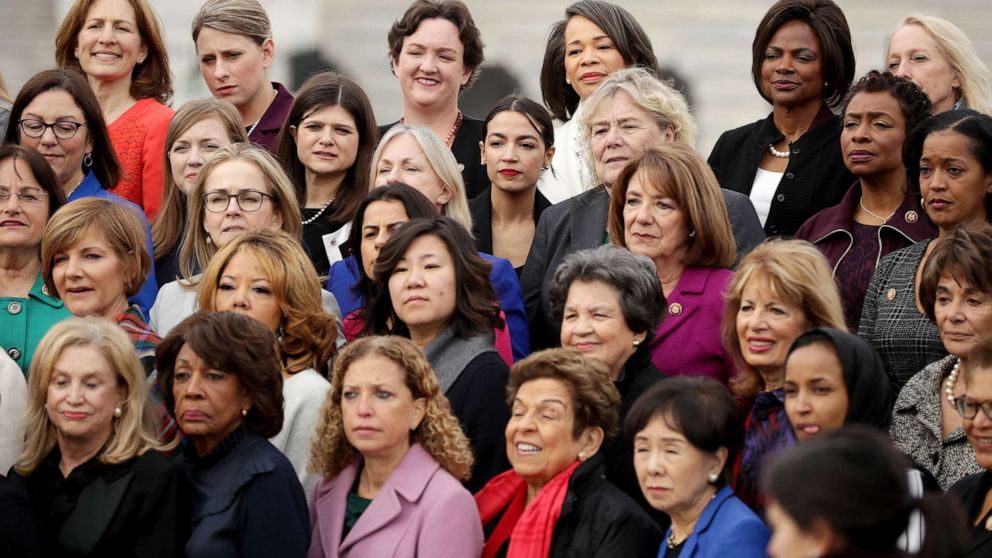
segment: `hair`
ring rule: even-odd
[[[331,380],[331,390],[324,403],[310,452],[309,470],[329,478],[335,477],[346,467],[359,458],[359,452],[348,440],[345,434],[341,409],[344,378],[351,366],[362,359],[377,356],[385,357],[401,368],[405,374],[404,382],[414,400],[422,398],[426,400],[426,413],[419,426],[410,433],[410,442],[420,444],[442,468],[462,482],[469,478],[474,460],[468,440],[442,392],[431,365],[420,349],[407,339],[395,336],[363,337],[348,345],[335,362]]]
[[[173,389],[176,360],[181,349],[186,345],[211,368],[238,377],[253,402],[245,418],[248,428],[261,437],[271,438],[281,431],[284,419],[283,408],[282,378],[275,334],[253,319],[233,312],[212,312],[201,310],[187,318],[169,332],[159,345],[156,354],[157,381],[166,405],[174,413],[176,402]]]
[[[886,555],[895,551],[898,539],[907,528],[911,513],[916,509],[922,513],[927,532],[917,557],[963,556],[968,538],[964,531],[965,520],[957,504],[941,493],[929,493],[921,498],[911,496],[907,480],[908,460],[893,447],[885,434],[859,424],[817,436],[778,455],[764,472],[763,487],[769,497],[805,532],[810,532],[818,521],[824,522],[837,536],[839,548],[828,549],[835,555],[867,556]]]
[[[553,25],[549,32],[540,77],[542,97],[554,117],[564,122],[573,116],[580,99],[572,86],[565,81],[565,30],[572,17],[580,16],[589,20],[602,30],[611,40],[627,66],[639,65],[651,71],[656,75],[660,75],[657,58],[654,53],[651,41],[644,29],[628,11],[619,5],[599,0],[581,0],[566,7],[564,18]]]
[[[292,184],[272,155],[260,147],[245,143],[236,143],[219,149],[202,167],[193,186],[187,203],[190,218],[196,220],[190,223],[182,240],[179,257],[179,270],[188,285],[195,285],[194,275],[198,266],[207,266],[218,248],[212,241],[208,241],[209,236],[203,226],[204,214],[206,210],[203,198],[207,180],[214,170],[225,163],[233,161],[243,161],[254,165],[262,174],[271,192],[273,207],[282,214],[282,229],[294,238],[301,239],[302,229],[299,206]]]
[[[100,353],[116,376],[118,386],[125,388],[125,398],[120,407],[123,413],[117,418],[112,419],[110,437],[98,456],[100,462],[106,464],[121,463],[140,455],[151,449],[169,449],[156,441],[155,414],[149,402],[144,368],[136,355],[133,344],[124,331],[115,322],[97,317],[73,317],[53,325],[39,343],[28,374],[29,397],[24,418],[26,426],[26,444],[16,463],[15,470],[22,475],[30,475],[44,460],[57,443],[57,430],[50,420],[46,406],[48,389],[55,367],[65,350],[72,347],[91,347]]]
[[[937,240],[934,249],[924,265],[919,287],[919,298],[925,314],[932,322],[936,323],[935,308],[938,292],[938,285],[942,277],[949,276],[963,286],[968,286],[980,292],[992,294],[992,261],[989,256],[989,250],[992,245],[992,225],[987,222],[974,222],[962,224],[954,228],[944,237]]]
[[[992,90],[992,73],[979,56],[972,42],[961,29],[946,19],[917,13],[913,13],[904,18],[899,28],[909,25],[918,25],[931,36],[946,59],[952,71],[961,84],[957,97],[968,107],[985,114],[992,114],[992,100],[989,95]],[[889,51],[886,46],[886,56]]]
[[[624,210],[629,183],[636,175],[644,187],[649,186],[663,195],[672,199],[685,217],[687,228],[695,234],[688,238],[688,249],[683,263],[688,266],[697,266],[727,268],[732,266],[736,258],[736,246],[725,202],[718,182],[709,165],[692,147],[678,142],[653,147],[625,166],[613,185],[607,227],[611,242],[626,248]]]
[[[467,230],[450,217],[436,217],[432,219],[414,219],[403,224],[390,238],[382,248],[372,270],[378,291],[367,303],[369,310],[365,315],[368,319],[362,333],[409,335],[409,330],[396,313],[388,285],[389,279],[413,242],[423,236],[434,236],[444,244],[450,255],[456,282],[456,306],[449,325],[455,335],[462,338],[469,338],[504,325],[499,315],[498,301],[489,278],[491,265],[480,257]]]
[[[200,33],[204,27],[226,33],[244,36],[259,45],[272,37],[271,25],[267,13],[258,0],[207,0],[193,19],[191,27],[193,41],[196,42]]]
[[[281,230],[261,230],[247,232],[235,238],[217,252],[204,272],[199,293],[199,308],[217,310],[217,292],[221,278],[228,265],[237,254],[251,255],[269,280],[273,294],[278,297],[281,316],[279,351],[284,371],[293,374],[311,368],[326,377],[329,363],[336,353],[337,331],[334,318],[323,309],[321,294],[322,286],[314,267],[299,241]]]
[[[136,64],[131,73],[130,96],[136,99],[151,98],[166,104],[173,96],[172,78],[170,73],[168,53],[159,20],[148,0],[128,0],[134,12],[137,31],[142,44],[147,50],[147,58]],[[78,44],[78,36],[84,25],[90,9],[97,0],[76,0],[63,20],[56,34],[55,41],[55,61],[60,67],[83,71],[75,54]]]
[[[67,203],[65,192],[51,167],[40,153],[33,149],[11,143],[0,145],[0,163],[10,158],[14,164],[14,171],[20,179],[25,178],[17,171],[16,162],[22,161],[26,164],[34,179],[38,182],[38,186],[47,193],[48,213],[48,218],[52,217],[58,209]]]
[[[50,69],[38,73],[27,81],[18,94],[11,108],[9,122],[2,143],[13,143],[20,144],[20,121],[26,107],[39,95],[48,91],[61,90],[69,94],[84,115],[86,132],[92,144],[92,165],[87,169],[94,174],[103,188],[111,188],[116,185],[121,176],[121,168],[110,140],[101,107],[86,79],[80,72],[70,69]]]
[[[339,106],[346,110],[354,120],[359,140],[355,162],[347,171],[343,182],[339,188],[330,211],[323,218],[330,223],[342,224],[351,220],[355,211],[369,189],[368,171],[378,139],[378,130],[373,110],[369,100],[362,88],[352,79],[331,71],[325,71],[313,75],[304,82],[293,103],[278,136],[276,154],[295,188],[301,208],[305,203],[307,194],[306,171],[298,156],[296,140],[291,132],[292,127],[298,129],[300,122],[326,107]]]
[[[515,112],[523,115],[538,133],[544,145],[545,154],[554,146],[554,127],[550,116],[545,108],[536,102],[522,95],[516,94],[510,94],[498,101],[485,117],[483,125],[483,142],[487,136],[490,122],[499,114],[505,112]]]
[[[610,441],[619,433],[618,410],[620,406],[620,395],[610,376],[608,367],[597,359],[587,358],[576,350],[558,348],[539,351],[518,362],[511,368],[507,386],[507,404],[511,407],[521,386],[530,381],[542,379],[555,380],[565,385],[571,397],[574,416],[572,435],[576,441],[587,428],[601,428],[604,434],[604,444]]]
[[[143,215],[139,216],[135,210],[107,199],[87,197],[65,205],[51,217],[44,232],[41,251],[43,280],[53,297],[60,298],[53,276],[56,255],[69,249],[88,231],[99,232],[120,261],[125,282],[125,296],[130,297],[138,293],[152,267],[152,262],[146,247],[146,236]]]
[[[907,171],[908,182],[912,192],[920,192],[920,161],[926,139],[932,134],[941,133],[957,133],[968,139],[970,155],[978,161],[986,174],[992,174],[992,117],[970,109],[958,109],[931,116],[922,121],[909,135],[903,145],[903,161]],[[985,203],[987,218],[992,220],[992,196],[986,194]]]
[[[848,106],[855,96],[862,93],[887,93],[895,99],[898,103],[905,122],[905,131],[907,135],[921,122],[931,115],[933,110],[930,99],[918,86],[908,79],[896,76],[888,72],[880,72],[876,70],[871,70],[857,81],[849,90],[843,100],[840,114],[846,114]]]
[[[466,84],[460,87],[462,91],[467,90],[475,82],[480,72],[480,67],[484,61],[484,46],[481,36],[466,5],[458,0],[415,0],[400,19],[393,23],[388,33],[387,40],[391,68],[400,55],[405,38],[414,34],[423,21],[430,19],[442,19],[450,22],[457,28],[460,41],[463,47],[463,66],[472,73]]]
[[[730,480],[737,453],[743,442],[744,431],[739,408],[736,401],[723,385],[709,377],[674,377],[656,384],[637,399],[627,416],[624,427],[627,443],[632,444],[636,435],[645,429],[652,420],[658,418],[671,428],[681,433],[692,446],[706,453],[714,454],[721,448],[726,448],[728,453],[717,487],[725,486]]]
[[[824,81],[823,96],[826,104],[834,110],[838,107],[853,81],[855,69],[855,56],[852,44],[850,29],[843,11],[831,0],[780,0],[771,7],[760,22],[752,46],[752,77],[759,94],[771,104],[771,99],[763,89],[761,70],[768,44],[781,26],[792,21],[797,21],[807,24],[818,38],[822,49],[821,67]]]
[[[378,163],[388,143],[398,136],[404,134],[411,136],[417,143],[424,154],[432,170],[451,193],[450,199],[442,208],[442,214],[455,220],[470,232],[473,226],[465,186],[458,163],[451,151],[435,134],[425,127],[396,124],[383,135],[373,154],[369,168],[371,186],[375,184]]]
[[[826,326],[842,331],[847,331],[838,289],[832,275],[830,266],[818,249],[806,241],[771,239],[759,245],[741,260],[725,294],[726,301],[721,326],[721,336],[724,347],[737,363],[739,372],[732,382],[733,391],[743,397],[754,397],[764,386],[764,381],[760,374],[744,360],[737,332],[736,321],[745,287],[753,281],[764,281],[772,293],[783,300],[800,307],[805,318],[807,330]]]
[[[564,315],[564,308],[571,286],[577,282],[601,282],[616,291],[619,304],[627,327],[634,333],[646,332],[646,338],[651,340],[658,325],[662,322],[667,304],[655,266],[647,257],[635,255],[627,250],[613,245],[604,245],[596,248],[577,251],[568,255],[558,267],[555,272],[549,288],[548,296],[554,322],[560,326]]]

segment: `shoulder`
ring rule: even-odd
[[[739,146],[753,136],[755,136],[766,127],[771,116],[724,132],[720,136],[716,145],[724,149],[729,150],[734,146]],[[716,154],[716,150],[714,150],[714,155]]]
[[[930,363],[910,378],[901,389],[894,405],[894,410],[897,411],[916,406],[932,395],[933,384],[939,384],[944,372],[954,366],[957,357],[950,355],[943,359]]]
[[[506,363],[495,350],[488,350],[479,354],[466,365],[465,373],[484,373],[488,374],[494,372],[498,374],[508,375],[509,368]]]
[[[956,497],[965,503],[974,498],[979,493],[982,486],[992,483],[992,473],[983,470],[983,472],[975,473],[967,476],[958,481],[949,489],[948,494]]]
[[[138,101],[141,113],[143,119],[151,123],[161,122],[163,120],[167,122],[171,120],[175,113],[173,109],[155,99],[150,98],[146,98]]]

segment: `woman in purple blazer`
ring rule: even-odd
[[[475,500],[460,482],[470,476],[473,459],[467,439],[451,411],[428,361],[413,342],[396,336],[363,338],[351,344],[336,360],[332,375],[332,387],[311,452],[311,468],[323,474],[310,501],[312,533],[308,557],[342,557],[387,556],[394,558],[433,556],[476,558],[482,553],[483,533]]]

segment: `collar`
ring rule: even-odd
[[[706,286],[709,278],[714,268],[691,266],[686,266],[683,271],[677,285],[672,294],[701,294],[705,292]]]
[[[276,95],[258,122],[257,129],[264,131],[278,131],[284,123],[293,102],[293,97],[283,85],[277,82],[270,82],[272,87],[276,90]]]
[[[80,184],[68,197],[67,201],[70,202],[89,197],[97,196],[103,188],[94,172],[88,172],[84,179]]]
[[[709,528],[723,504],[725,502],[734,496],[732,489],[728,486],[722,486],[714,495],[704,509],[696,523],[692,533],[689,539],[694,539]],[[670,527],[666,537],[670,535],[671,529]],[[688,550],[688,539],[686,540],[687,546],[684,550]]]
[[[815,244],[834,234],[851,231],[855,223],[854,216],[862,195],[862,183],[858,179],[848,190],[838,204],[819,213],[810,219],[810,232],[807,236]],[[902,202],[888,222],[880,226],[880,231],[889,230],[902,235],[915,243],[934,236],[934,229],[920,205],[918,196],[907,193]]]
[[[839,127],[834,125],[838,119],[824,102],[815,117],[809,129],[792,144],[796,147],[805,148],[804,151],[816,150],[828,141],[837,141],[835,134],[839,136]],[[777,129],[774,122],[774,113],[770,113],[759,125],[752,137],[763,150],[771,143],[776,143],[784,138],[784,134]]]
[[[50,294],[48,287],[44,283],[42,275],[40,273],[28,294],[28,297],[39,301],[53,308],[64,308],[64,302]]]
[[[941,415],[941,399],[944,395],[943,386],[943,375],[953,367],[958,359],[953,354],[928,365],[918,374],[920,382],[913,384],[907,384],[901,391],[894,407],[894,413],[905,412],[911,413],[915,419],[932,433],[935,439],[941,441],[942,444],[965,439],[964,428],[960,426],[945,437],[943,433],[943,425]]]
[[[493,343],[493,335],[491,331],[470,338],[464,339],[456,335],[453,329],[449,326],[435,337],[423,350],[425,355],[432,366],[441,388],[442,393],[446,393],[457,380],[471,361],[481,354],[490,351],[495,351]]]
[[[214,448],[212,452],[205,456],[200,457],[196,453],[194,444],[190,443],[186,449],[191,460],[199,468],[207,467],[220,461],[236,448],[252,434],[244,420],[242,423]]]

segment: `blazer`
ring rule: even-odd
[[[310,507],[311,542],[307,556],[311,558],[383,557],[396,558],[411,558],[436,556],[474,558],[480,556],[483,543],[482,527],[474,498],[458,481],[442,468],[420,444],[413,444],[346,537],[342,537],[346,513],[347,497],[360,471],[359,462],[352,463],[335,478],[322,478],[315,489]]]
[[[493,254],[492,211],[491,195],[492,187],[490,186],[468,203],[473,223],[472,233],[475,239],[476,249],[480,252]],[[535,190],[535,201],[533,211],[533,219],[536,227],[541,215],[551,204],[539,191]]]
[[[985,528],[985,521],[979,521],[979,525],[972,525],[976,519],[986,519],[976,517],[981,509],[985,496],[992,487],[992,474],[988,470],[963,478],[950,489],[949,494],[957,497],[962,504],[967,515],[968,524],[971,528],[971,538],[965,558],[983,558],[992,555],[992,532]]]
[[[703,511],[694,528],[693,532],[685,542],[679,558],[721,558],[727,556],[733,556],[739,558],[762,558],[766,556],[765,549],[770,537],[769,529],[757,515],[734,495],[730,487],[724,486],[714,496]],[[666,556],[668,549],[666,544],[662,544],[657,558]],[[665,535],[665,541],[671,534],[671,527]]]

